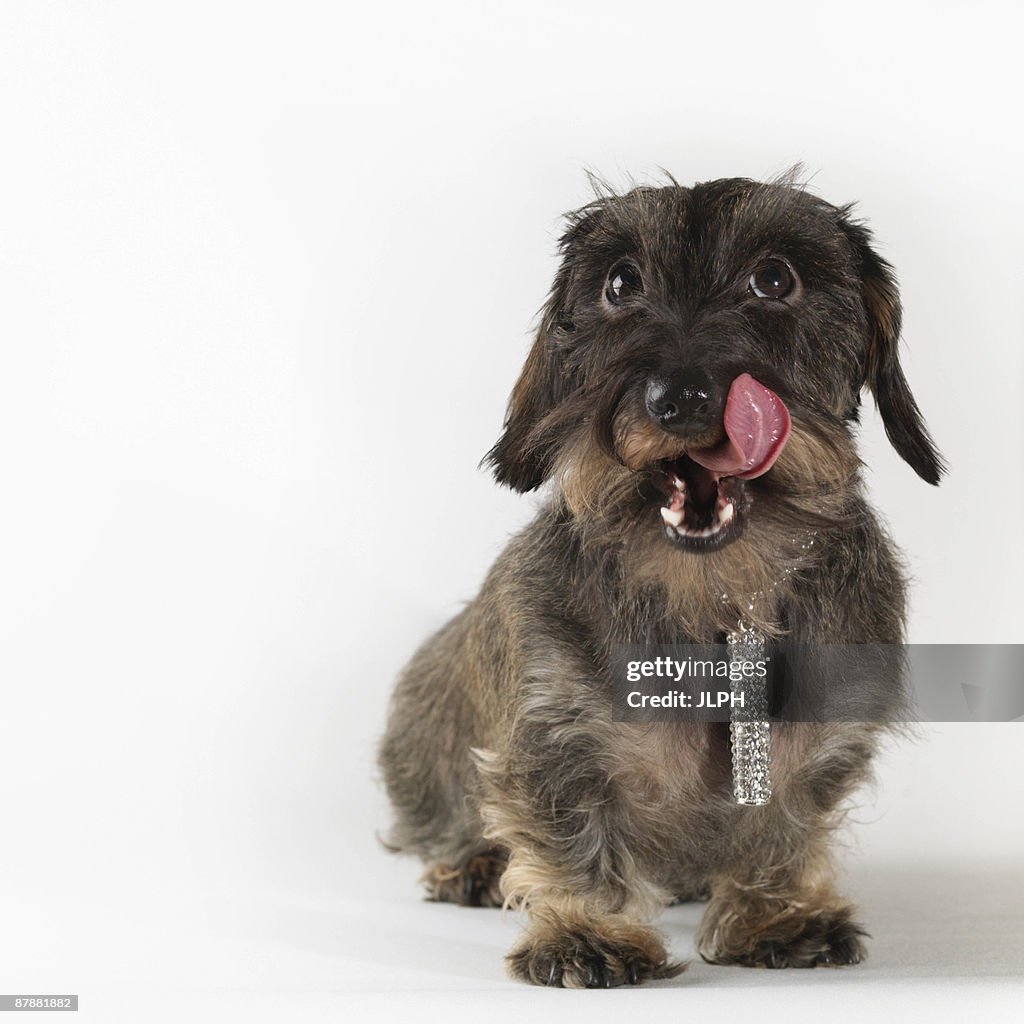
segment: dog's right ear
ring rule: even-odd
[[[551,472],[557,437],[542,428],[542,423],[572,388],[565,375],[556,337],[569,327],[564,305],[568,283],[568,270],[563,263],[544,309],[538,333],[510,397],[502,435],[483,460],[492,467],[498,482],[520,492],[534,490],[543,483]]]
[[[562,261],[542,312],[538,333],[510,397],[502,435],[482,461],[492,466],[498,482],[520,492],[534,490],[546,480],[552,471],[558,447],[567,425],[554,422],[550,414],[579,386],[574,374],[566,365],[565,352],[574,332],[570,294],[579,248],[593,233],[600,222],[603,205],[600,200],[568,216],[570,226],[558,243]]]

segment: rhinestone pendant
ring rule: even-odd
[[[766,678],[744,677],[730,683],[733,699],[730,715],[730,728],[733,792],[735,801],[742,805],[766,805],[771,798],[771,784],[769,767],[770,745],[770,724],[768,720],[768,691]],[[737,629],[727,636],[730,663],[763,661],[765,657],[765,637],[759,631],[749,628],[741,621]],[[742,707],[738,699],[736,695],[742,695]]]

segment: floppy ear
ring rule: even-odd
[[[848,207],[840,210],[840,225],[853,247],[858,260],[869,331],[864,368],[864,383],[873,394],[889,440],[900,456],[928,483],[937,485],[946,467],[924,423],[922,415],[903,374],[898,353],[902,314],[897,284],[892,267],[872,249],[870,232],[862,225],[850,220]]]
[[[567,329],[567,315],[564,309],[569,273],[564,263],[559,271],[544,309],[538,333],[510,397],[502,435],[483,460],[493,467],[498,482],[523,493],[540,487],[551,471],[558,438],[554,432],[538,429],[545,418],[573,388],[567,378],[556,337]]]
[[[510,398],[502,436],[482,461],[492,466],[498,482],[521,492],[537,489],[552,472],[557,449],[571,423],[550,415],[579,385],[576,372],[567,365],[566,352],[575,329],[569,292],[576,272],[577,260],[602,224],[605,210],[604,198],[600,198],[567,216],[568,226],[558,243],[562,260],[543,310],[538,333]]]

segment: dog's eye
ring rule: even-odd
[[[793,291],[795,284],[794,274],[782,260],[773,259],[768,261],[751,275],[748,283],[751,291],[760,298],[777,299],[783,299]]]
[[[619,305],[637,295],[643,293],[643,283],[639,273],[636,268],[628,264],[619,264],[610,271],[605,294],[608,301],[614,305]]]

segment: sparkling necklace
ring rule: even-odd
[[[730,734],[733,795],[736,804],[762,806],[769,803],[772,793],[770,766],[771,731],[768,716],[769,705],[767,676],[749,675],[739,671],[730,674],[732,699],[730,707]],[[730,663],[748,664],[766,661],[766,638],[763,632],[746,622],[741,614],[736,628],[727,634],[727,643]],[[770,586],[751,595],[747,602],[747,609],[752,615],[758,602],[772,595],[780,584],[791,577],[797,566],[789,566]],[[809,531],[799,546],[802,551],[808,551],[815,542],[817,531]]]

